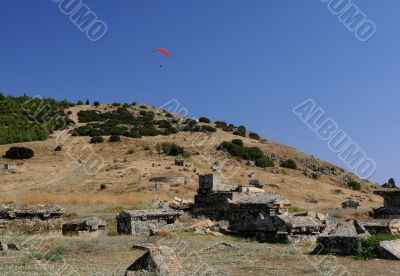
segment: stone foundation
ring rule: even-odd
[[[117,215],[116,219],[117,221],[117,230],[118,234],[123,235],[150,235],[150,231],[161,230],[171,231],[175,231],[181,229],[182,227],[177,221],[182,214],[183,213],[178,211],[160,210],[142,210],[138,211],[124,211]]]

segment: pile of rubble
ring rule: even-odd
[[[11,233],[25,235],[26,234],[49,234],[61,231],[62,223],[62,217],[65,211],[60,206],[54,205],[0,205],[0,234]]]
[[[183,213],[179,211],[169,210],[127,210],[120,213],[116,216],[117,224],[117,230],[118,234],[123,235],[149,235],[153,232],[161,230],[170,231],[174,231],[181,230],[182,226],[177,220]]]

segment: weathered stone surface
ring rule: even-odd
[[[186,211],[190,210],[191,206],[192,208],[193,201],[183,199],[175,197],[173,202],[169,203],[169,207],[175,210],[179,210]]]
[[[164,246],[158,247],[151,247],[147,248],[147,252],[141,257],[134,262],[126,271],[125,275],[135,275],[135,272],[150,272],[155,273],[158,275],[182,275],[182,266],[179,261],[175,253],[171,248]]]
[[[339,225],[332,231],[330,235],[322,235],[317,238],[317,245],[314,251],[315,254],[324,254],[349,255],[355,255],[360,247],[362,239],[364,239],[369,236],[368,232],[364,227],[364,226],[356,221],[350,221]]]
[[[116,216],[117,224],[117,230],[118,234],[123,235],[150,235],[150,229],[154,230],[161,229],[159,230],[174,231],[179,230],[183,227],[177,223],[177,219],[183,214],[179,211],[169,210],[140,210],[132,211],[128,210],[122,212]]]
[[[62,229],[62,233],[63,235],[72,236],[82,236],[89,235],[93,237],[96,236],[104,235],[106,232],[107,223],[103,220],[99,218],[93,217],[89,218],[84,218],[72,220],[63,224]]]
[[[311,214],[307,213],[299,214],[289,214],[288,210],[290,206],[290,202],[277,193],[268,193],[259,188],[253,186],[231,185],[225,185],[220,183],[217,178],[212,175],[204,175],[199,177],[199,189],[191,210],[192,214],[196,217],[204,216],[214,220],[225,220],[229,222],[229,230],[244,235],[254,235],[261,240],[267,241],[274,239],[285,242],[315,241],[317,236],[323,233],[329,232],[336,226],[336,222],[327,216],[320,214]]]
[[[381,242],[378,250],[379,250],[379,255],[381,258],[395,260],[400,260],[400,240],[394,240],[390,241],[383,241]]]
[[[202,253],[211,251],[224,250],[229,250],[238,249],[239,247],[230,243],[224,242],[218,242],[220,243],[215,243],[207,246],[202,249],[201,251]]]
[[[355,201],[351,199],[348,200],[342,203],[342,208],[345,209],[358,209],[359,205],[360,206],[359,202]]]
[[[0,219],[0,234],[11,234],[24,235],[45,234],[61,234],[62,227],[63,221],[62,219],[50,219],[44,220],[37,218],[33,218],[31,219],[16,219],[8,220]]]
[[[0,205],[0,219],[10,220],[17,219],[27,219],[36,218],[44,220],[62,217],[65,213],[64,209],[57,205]]]
[[[259,179],[250,179],[249,181],[249,185],[252,186],[262,189],[264,185],[263,185]]]

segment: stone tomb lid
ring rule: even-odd
[[[12,220],[13,219],[26,219],[39,218],[43,220],[53,218],[58,218],[63,216],[65,212],[64,209],[57,205],[18,205],[12,204],[14,205],[0,205],[0,219]]]

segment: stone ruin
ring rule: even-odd
[[[0,234],[6,234],[10,233],[23,235],[30,234],[48,234],[62,231],[61,230],[62,224],[62,217],[65,211],[60,206],[54,205],[39,205],[35,206],[31,205],[0,205]]]
[[[150,235],[150,234],[161,230],[170,231],[174,231],[178,230],[182,228],[181,224],[178,223],[178,219],[183,213],[179,211],[169,210],[127,210],[120,213],[116,216],[117,224],[117,231],[119,235]]]
[[[355,255],[360,247],[362,240],[370,235],[366,229],[360,222],[356,221],[350,221],[339,225],[328,234],[319,236],[317,240],[317,246],[314,251],[315,254],[323,254],[346,255]]]
[[[208,174],[199,176],[199,188],[190,212],[195,217],[207,217],[213,220],[224,220],[229,222],[229,230],[238,234],[254,236],[263,241],[280,241],[285,242],[308,241],[315,241],[318,235],[329,229],[335,222],[326,216],[307,213],[289,214],[290,202],[279,194],[275,193],[268,193],[261,189],[253,186],[235,185],[228,185],[220,183],[218,179],[212,174]]]
[[[65,236],[73,236],[88,237],[93,238],[105,235],[107,230],[107,223],[103,220],[99,218],[93,217],[91,218],[85,218],[75,219],[67,222],[62,225],[62,234]]]
[[[184,275],[182,266],[174,250],[166,246],[155,246],[150,244],[148,245],[134,245],[132,249],[140,250],[144,250],[145,254],[136,260],[132,265],[128,267],[124,274],[125,276],[144,275]]]
[[[380,208],[372,210],[374,211],[374,218],[379,219],[400,219],[400,189],[385,189],[387,190],[382,190],[374,191],[374,193],[383,197],[384,199],[384,206]]]
[[[351,199],[348,199],[348,200],[342,203],[342,208],[345,209],[358,209],[359,205],[360,206],[359,202],[355,201]]]

